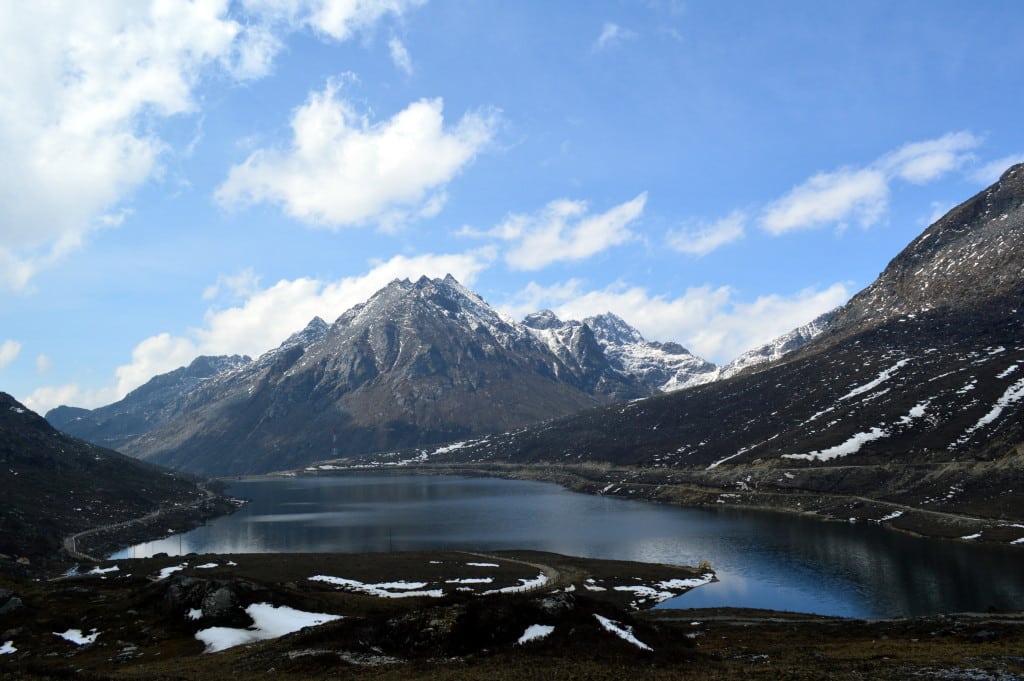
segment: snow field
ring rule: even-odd
[[[225,627],[212,627],[196,632],[195,637],[206,645],[206,653],[218,652],[236,646],[262,640],[277,638],[310,626],[315,626],[340,619],[339,615],[306,612],[283,606],[274,606],[268,603],[257,603],[249,606],[246,611],[253,620],[253,626],[247,629],[240,629]]]

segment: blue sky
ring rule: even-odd
[[[676,340],[710,361],[723,362],[848,300],[936,216],[990,184],[1010,164],[1024,159],[1022,4],[1014,1],[788,2],[671,1],[503,2],[464,0],[209,0],[0,4],[0,219],[0,387],[40,412],[62,403],[96,407],[200,354],[260,354],[318,315],[330,321],[395,278],[451,273],[515,319],[546,306],[568,319],[613,310],[654,340]]]

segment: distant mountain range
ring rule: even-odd
[[[329,325],[318,317],[275,349],[253,361],[247,357],[200,357],[190,365],[154,378],[114,404],[92,410],[61,406],[46,414],[52,425],[72,435],[155,462],[201,474],[228,475],[261,473],[295,467],[333,455],[352,455],[441,442],[511,429],[612,402],[648,397],[713,381],[760,362],[771,361],[810,338],[820,327],[813,326],[745,355],[726,367],[716,367],[677,344],[646,341],[636,329],[611,313],[579,320],[560,321],[549,309],[529,315],[519,324],[505,317],[450,276],[443,279],[397,280]]]
[[[731,377],[666,395],[590,410],[536,427],[464,442],[458,446],[376,458],[387,462],[413,457],[418,462],[509,462],[541,465],[598,464],[628,467],[635,482],[687,484],[708,491],[707,501],[726,505],[757,489],[759,494],[847,495],[845,512],[855,516],[856,499],[867,497],[917,508],[975,514],[989,518],[1024,516],[1024,164],[1008,169],[999,182],[954,209],[928,228],[889,264],[877,280],[842,307],[790,335],[797,349],[786,353],[786,342],[758,351],[749,357],[776,360]],[[605,492],[631,489],[628,480],[617,480]]]

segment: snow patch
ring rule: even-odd
[[[872,381],[856,388],[838,399],[841,401],[851,398],[873,389],[893,376],[898,370],[910,362],[910,359],[902,359],[893,366],[883,371]]]
[[[637,639],[633,633],[632,627],[622,624],[604,617],[594,612],[594,616],[605,630],[615,635],[633,645],[643,650],[652,651],[651,647]]]
[[[520,593],[525,592],[539,588],[548,583],[549,579],[542,571],[538,576],[532,579],[522,578],[518,579],[521,584],[487,591],[482,595],[502,594],[509,593]]]
[[[1008,388],[1000,398],[996,402],[992,409],[985,415],[973,426],[966,431],[964,437],[966,437],[982,427],[991,423],[997,419],[1005,408],[1015,403],[1024,398],[1024,379],[1020,379]]]
[[[424,582],[406,582],[402,581],[370,584],[344,578],[322,575],[317,575],[309,578],[310,581],[324,582],[353,591],[373,596],[385,598],[398,598],[427,597],[438,598],[443,597],[443,590],[439,589],[429,590],[420,590],[428,584]]]
[[[337,615],[301,611],[284,606],[277,607],[267,603],[255,603],[246,608],[246,612],[253,619],[254,625],[246,630],[226,627],[212,627],[196,632],[195,637],[206,645],[205,652],[209,653],[221,651],[238,645],[280,637],[300,630],[306,627],[315,626],[342,618]]]
[[[53,635],[57,636],[77,645],[85,645],[94,643],[101,632],[94,628],[89,634],[85,634],[79,629],[69,629],[64,632],[53,632]]]
[[[534,624],[528,627],[517,641],[518,646],[531,641],[543,639],[554,632],[554,626]]]
[[[888,432],[875,426],[868,432],[857,433],[846,441],[838,445],[822,451],[814,451],[804,454],[783,454],[782,458],[825,461],[857,453],[863,444],[889,436]]]

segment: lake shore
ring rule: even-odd
[[[749,679],[751,674],[769,678],[903,679],[908,677],[1006,679],[1024,674],[1024,614],[968,614],[874,622],[750,610],[650,610],[635,602],[637,595],[666,584],[685,589],[689,579],[703,579],[707,569],[582,559],[541,552],[437,552],[382,554],[282,554],[196,555],[101,562],[79,574],[44,583],[0,575],[3,600],[18,598],[20,604],[0,619],[0,644],[16,650],[0,656],[0,672],[5,678],[164,679],[206,680],[235,678],[240,674],[253,679],[401,679],[672,678]],[[256,615],[266,611],[295,618],[300,614],[324,619],[324,623],[281,635]],[[246,631],[239,644],[208,654],[209,641]],[[441,595],[428,593],[443,583],[449,589]],[[261,641],[261,626],[271,634]]]
[[[894,531],[925,538],[1024,547],[1024,518],[987,517],[943,510],[936,510],[852,494],[762,485],[748,473],[741,475],[723,471],[708,475],[676,470],[622,467],[588,464],[572,465],[475,463],[471,464],[410,462],[399,465],[345,465],[340,462],[328,462],[284,475],[396,474],[454,475],[551,482],[574,492],[670,504],[693,508],[728,508],[796,514],[829,521],[873,523]]]

